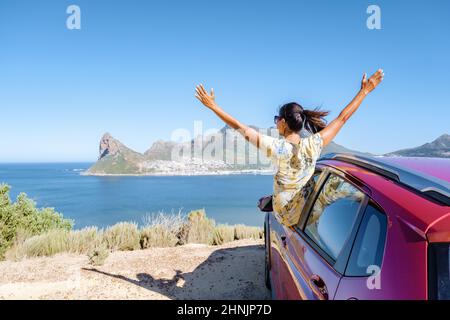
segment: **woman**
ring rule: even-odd
[[[375,89],[383,81],[384,74],[381,68],[367,80],[368,75],[364,74],[360,90],[355,97],[343,110],[336,119],[327,125],[323,118],[329,113],[315,110],[306,110],[296,103],[289,103],[281,107],[278,115],[274,119],[279,133],[282,138],[278,139],[262,134],[240,122],[227,113],[216,104],[213,89],[209,95],[202,85],[196,87],[196,97],[204,105],[210,109],[229,126],[237,130],[248,140],[266,153],[277,168],[274,177],[273,209],[279,215],[282,223],[288,226],[297,224],[300,216],[301,208],[301,191],[314,173],[316,162],[320,155],[323,148],[331,142],[343,126],[359,107],[367,95]],[[309,136],[305,138],[300,135],[300,131],[309,132]]]

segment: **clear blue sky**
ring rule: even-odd
[[[381,1],[217,0],[175,1],[71,0],[39,1],[1,0],[0,8],[0,162],[31,161],[94,161],[97,157],[99,139],[106,130],[136,151],[144,152],[156,139],[169,139],[173,130],[183,128],[193,130],[194,120],[202,120],[207,128],[221,128],[222,124],[211,112],[201,107],[194,97],[194,87],[198,82],[214,88],[219,104],[243,122],[264,127],[272,125],[273,116],[280,104],[294,100],[307,107],[321,106],[331,112],[330,121],[356,93],[363,71],[372,72],[381,67],[385,70],[386,80],[367,100],[335,140],[350,148],[379,153],[420,145],[450,131],[450,1]],[[66,25],[66,9],[71,3],[81,7],[82,30],[67,30]],[[366,26],[368,4],[378,4],[381,8],[382,30],[369,30]]]

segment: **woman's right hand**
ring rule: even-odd
[[[361,87],[361,91],[366,95],[373,91],[382,81],[384,77],[384,73],[382,69],[380,69],[375,73],[367,80],[367,74],[365,73],[362,80]]]
[[[215,96],[214,91],[215,90],[211,89],[211,94],[208,94],[208,93],[205,89],[202,84],[196,86],[196,93],[195,97],[205,106],[211,109],[217,107],[215,100]]]

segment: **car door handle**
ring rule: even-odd
[[[329,298],[327,288],[324,281],[317,275],[313,275],[310,279],[310,285],[313,292],[322,300],[328,300]]]

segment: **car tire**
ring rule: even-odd
[[[271,290],[270,267],[271,269],[270,258],[270,236],[267,225],[267,220],[269,219],[266,219],[266,221],[264,225],[264,229],[265,247],[265,285],[267,289]]]

